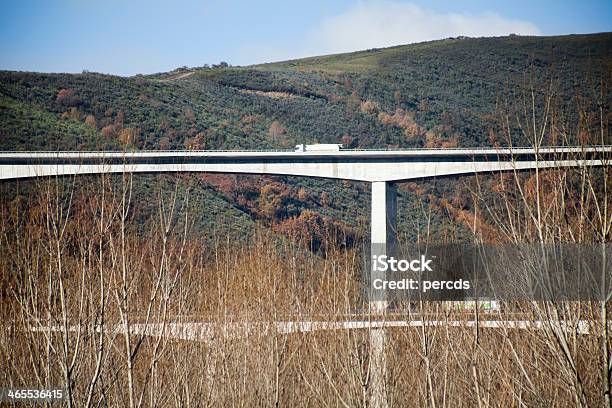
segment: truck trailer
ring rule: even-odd
[[[295,145],[295,152],[315,152],[336,151],[340,151],[343,145],[341,144],[313,144],[307,145],[303,144]]]

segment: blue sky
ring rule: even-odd
[[[226,61],[234,65],[245,65],[308,56],[409,43],[460,35],[479,36],[504,35],[509,33],[547,35],[612,31],[612,1],[521,1],[460,1],[344,0],[273,1],[199,0],[172,1],[144,0],[123,1],[117,0],[11,0],[0,2],[0,69],[51,72],[80,72],[84,69],[121,75],[167,71],[180,66],[198,66]]]

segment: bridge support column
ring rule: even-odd
[[[372,182],[371,221],[371,256],[378,255],[391,255],[397,243],[397,196],[395,184],[389,182]],[[388,407],[385,382],[386,381],[385,331],[383,327],[370,329],[370,365],[372,385],[371,406],[377,408]],[[382,319],[384,322],[384,315],[388,306],[387,296],[374,295],[370,293],[369,305],[370,313],[375,315],[375,320]],[[370,257],[369,261],[370,269],[370,291],[372,288],[371,284],[374,280],[380,278],[384,280],[386,273],[374,271]]]

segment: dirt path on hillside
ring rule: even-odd
[[[196,71],[191,71],[189,72],[180,74],[169,78],[161,79],[157,80],[160,82],[169,82],[186,78],[194,74],[195,72]]]

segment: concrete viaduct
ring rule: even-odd
[[[0,180],[28,178],[46,176],[110,173],[206,172],[279,175],[300,176],[352,180],[370,182],[372,187],[371,218],[371,243],[390,247],[396,240],[397,199],[394,182],[406,180],[488,172],[525,170],[537,168],[599,166],[612,160],[612,146],[586,147],[506,148],[502,149],[482,148],[452,149],[366,150],[313,151],[309,152],[279,151],[148,151],[126,152],[0,152]]]
[[[300,176],[352,180],[370,182],[372,187],[371,218],[371,244],[376,245],[378,254],[389,253],[396,241],[397,195],[394,182],[416,179],[502,171],[516,171],[540,168],[596,166],[609,165],[612,157],[612,145],[586,148],[554,147],[536,149],[526,148],[500,149],[432,149],[396,150],[351,150],[302,152],[286,151],[151,151],[129,152],[0,152],[0,180],[19,179],[46,176],[110,173],[209,172]],[[370,330],[370,341],[372,364],[372,388],[371,405],[375,407],[387,407],[385,386],[386,360],[384,351],[385,335],[383,328]],[[387,301],[370,302],[370,310],[375,313],[382,313],[387,307]]]

